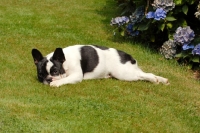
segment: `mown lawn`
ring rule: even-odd
[[[178,65],[173,61],[167,61],[160,55],[150,50],[139,43],[132,43],[113,39],[112,32],[113,28],[109,24],[112,17],[116,17],[117,8],[114,0],[42,0],[0,0],[0,6],[0,71],[0,132],[4,133],[19,132],[44,132],[42,133],[51,132],[85,132],[89,133],[100,132],[135,132],[164,133],[162,132],[185,133],[196,133],[200,132],[200,90],[199,81],[194,80],[192,72]],[[137,59],[142,69],[168,78],[171,84],[167,86],[162,84],[158,85],[143,81],[135,82],[126,82],[113,79],[89,80],[73,85],[66,85],[59,88],[52,88],[37,81],[36,74],[36,69],[31,54],[31,48],[37,48],[46,54],[52,51],[57,47],[64,47],[75,44],[94,44],[116,48],[127,52]]]

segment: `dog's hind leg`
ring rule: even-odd
[[[161,83],[165,84],[169,84],[168,79],[164,78],[160,76],[157,76],[151,73],[146,73],[142,71],[141,71],[138,76],[139,80],[144,80],[152,82],[157,84]]]
[[[134,81],[143,80],[152,82],[157,84],[161,83],[165,84],[169,84],[168,79],[155,75],[151,73],[147,73],[142,71],[137,65],[131,65],[131,66],[127,64],[126,63],[126,67],[124,66],[120,68],[120,66],[118,69],[111,73],[114,78],[121,80],[130,81]]]

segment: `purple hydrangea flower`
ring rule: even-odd
[[[154,14],[155,15],[154,18],[156,20],[164,19],[166,16],[166,11],[161,8],[157,8]]]
[[[194,47],[194,45],[192,45],[184,44],[182,47],[183,50],[193,49]]]
[[[111,25],[119,24],[117,25],[119,26],[123,25],[129,22],[129,18],[125,16],[120,17],[112,18],[111,23]]]
[[[184,44],[188,44],[193,40],[195,35],[193,29],[192,31],[188,25],[187,27],[181,28],[183,27],[178,27],[174,35],[174,38],[175,42],[180,43],[182,45]]]
[[[155,17],[155,13],[151,11],[152,12],[148,12],[146,15],[146,18],[151,19],[149,18],[154,18]]]
[[[128,35],[132,36],[136,36],[139,35],[139,31],[134,31],[133,28],[134,25],[132,24],[128,24],[127,28],[126,28]]]
[[[200,55],[200,44],[199,44],[197,45],[196,45],[192,51],[192,54],[195,55]]]

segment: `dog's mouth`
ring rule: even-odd
[[[52,81],[57,80],[61,80],[59,79],[64,78],[68,76],[65,74],[61,74],[63,75],[54,76],[48,75],[43,81],[44,84],[49,85]]]
[[[47,77],[43,82],[43,83],[48,85],[49,84],[53,81],[53,78],[51,77]]]
[[[44,79],[43,82],[44,84],[49,85],[52,81],[61,79],[63,77],[58,76],[54,77],[50,76],[46,76],[48,77]]]

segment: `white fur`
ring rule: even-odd
[[[110,77],[109,73],[110,74],[117,79],[121,80],[130,81],[145,80],[159,84],[158,83],[160,82],[165,84],[169,84],[168,79],[158,76],[155,75],[151,73],[146,73],[141,70],[137,65],[137,63],[133,64],[130,63],[132,62],[127,62],[124,64],[120,63],[120,58],[116,50],[117,49],[110,48],[107,50],[102,50],[91,45],[94,49],[95,48],[98,54],[99,58],[99,63],[93,72],[85,73],[84,78],[82,71],[80,63],[81,57],[80,52],[80,48],[85,45],[73,45],[75,46],[70,46],[63,49],[66,61],[63,63],[63,67],[66,73],[66,74],[53,77],[53,81],[49,84],[51,85],[49,86],[58,87],[65,84],[74,84],[78,82],[80,82],[84,79],[93,79],[104,78],[108,78]],[[52,64],[51,64],[50,60],[47,64],[47,70],[48,72]],[[47,55],[47,59],[50,59],[54,53],[50,53],[52,54]]]
[[[50,69],[53,65],[53,63],[52,62],[48,62],[46,66],[46,69],[48,73],[50,73]]]

